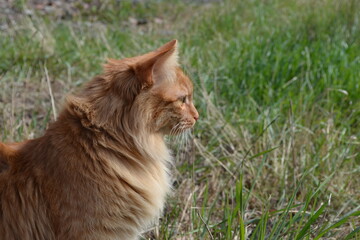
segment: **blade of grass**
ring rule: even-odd
[[[338,227],[342,225],[347,222],[350,217],[353,216],[358,216],[360,215],[360,211],[351,211],[351,212],[342,217],[341,219],[324,230],[317,235],[314,239],[314,240],[318,240],[319,239],[324,235],[330,231],[330,230]]]
[[[304,173],[302,177],[299,181],[289,201],[285,210],[281,215],[275,226],[271,231],[271,233],[269,237],[269,239],[278,239],[279,236],[285,223],[285,216],[288,214],[293,202],[294,202],[296,195],[298,192],[305,178],[312,170],[315,166],[313,168],[306,171]]]
[[[305,225],[300,232],[296,237],[296,240],[298,240],[302,239],[309,230],[311,225],[318,219],[325,209],[326,205],[327,204],[322,204],[322,206],[316,211],[314,215],[312,215],[308,222]]]
[[[350,233],[346,236],[344,240],[356,239],[360,239],[358,238],[352,238],[354,237],[356,233],[360,232],[360,227],[358,227],[355,229]],[[358,237],[357,235],[356,237]]]

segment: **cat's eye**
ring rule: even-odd
[[[186,101],[187,97],[185,96],[181,97],[180,99],[182,103],[186,103]]]

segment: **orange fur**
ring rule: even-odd
[[[169,186],[167,164],[171,157],[163,139],[164,134],[178,133],[192,127],[199,116],[192,102],[193,87],[191,82],[178,66],[176,45],[178,41],[174,40],[154,51],[141,56],[119,60],[109,60],[102,75],[95,77],[78,93],[68,97],[58,119],[50,125],[43,137],[16,144],[0,144],[0,238],[9,240],[94,239],[136,239],[140,231],[148,225],[160,214]]]

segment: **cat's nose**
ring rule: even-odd
[[[191,104],[191,110],[193,117],[195,120],[196,122],[199,118],[199,114],[197,110],[193,104]]]
[[[199,115],[196,111],[196,114],[194,116],[195,121],[197,121],[199,119]]]

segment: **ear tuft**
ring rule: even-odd
[[[172,40],[154,51],[138,57],[137,56],[138,60],[134,66],[135,72],[139,78],[143,83],[147,85],[160,84],[166,82],[170,82],[175,81],[176,77],[176,68],[178,65],[178,61],[177,40]]]
[[[177,39],[173,39],[175,40],[172,40],[169,42],[158,48],[156,51],[164,51],[177,50],[177,47],[178,43]]]
[[[158,84],[166,82],[172,82],[176,80],[176,72],[175,70],[177,66],[178,68],[178,55],[177,42],[179,42],[175,39],[158,48],[166,52],[163,57],[160,57],[156,62],[153,68],[153,72],[154,84]]]

